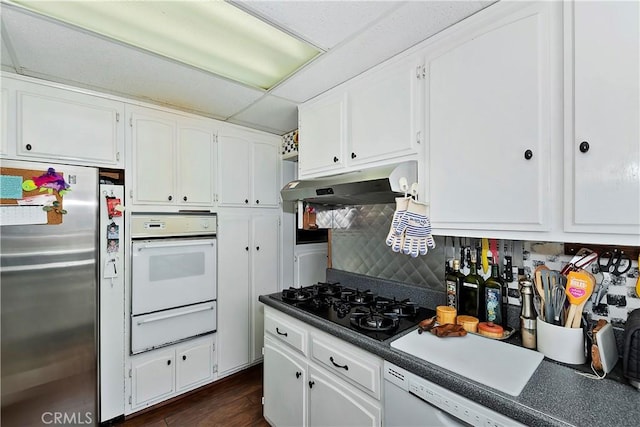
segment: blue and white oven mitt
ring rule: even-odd
[[[396,207],[389,233],[385,242],[387,246],[390,246],[394,252],[400,252],[402,248],[404,236],[404,233],[398,232],[397,230],[400,224],[401,219],[405,216],[409,203],[410,198],[406,197],[400,197],[395,199],[396,203]]]
[[[398,226],[396,228],[396,233],[404,234],[404,238],[402,242],[402,252],[413,257],[420,255],[426,255],[429,249],[435,249],[435,242],[431,234],[431,226],[430,221],[427,215],[427,205],[413,200],[410,200],[405,214],[400,218]]]

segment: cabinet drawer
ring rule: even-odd
[[[380,399],[380,391],[381,361],[369,354],[349,345],[342,343],[333,342],[333,340],[311,336],[311,357],[324,366],[330,371],[337,374],[363,389],[366,392],[377,399]]]
[[[306,353],[306,342],[307,338],[306,333],[303,329],[295,326],[290,322],[284,320],[274,315],[266,309],[264,323],[265,333],[269,333],[281,341],[286,343],[290,346],[304,354]]]

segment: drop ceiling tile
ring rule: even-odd
[[[281,135],[293,130],[297,129],[297,104],[293,102],[270,95],[266,95],[245,110],[236,115],[232,116],[228,121],[234,123],[247,126],[258,126],[263,130]]]
[[[9,8],[3,8],[2,22],[11,37],[17,59],[25,75],[33,76],[122,95],[137,99],[156,102],[217,118],[224,119],[252,104],[263,95],[263,91],[246,87],[193,68],[117,43],[111,42],[95,35]]]
[[[403,3],[399,1],[261,1],[241,1],[233,2],[267,20],[314,44],[323,49],[328,50],[362,30],[366,28],[375,21]]]
[[[407,49],[482,9],[493,2],[467,1],[431,1],[427,2],[408,2],[395,10],[347,43],[329,51],[274,89],[273,94],[298,102],[303,102],[353,77]]]

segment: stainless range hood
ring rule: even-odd
[[[404,190],[400,188],[400,179],[405,177],[409,185],[417,181],[417,161],[408,161],[402,163],[351,172],[318,179],[296,180],[289,183],[280,191],[283,201],[300,201],[329,206],[362,205],[394,202],[395,198],[404,195]]]

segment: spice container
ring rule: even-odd
[[[537,339],[537,332],[536,317],[533,302],[533,285],[530,279],[522,279],[519,282],[522,299],[521,324],[521,333],[523,346],[532,349],[536,349]]]

